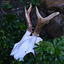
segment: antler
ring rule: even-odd
[[[37,6],[36,9],[36,13],[38,20],[38,22],[34,31],[33,35],[39,36],[39,33],[41,29],[46,23],[59,14],[59,12],[55,12],[44,18],[41,16],[39,12]]]
[[[30,6],[28,10],[27,10],[25,6],[25,15],[27,22],[27,30],[31,32],[32,32],[32,26],[30,18],[30,16],[29,16],[32,8],[32,4],[30,4]]]

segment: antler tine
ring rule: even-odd
[[[32,32],[32,26],[30,18],[30,16],[29,16],[32,8],[32,4],[30,4],[30,6],[28,10],[27,10],[25,6],[25,15],[27,22],[27,30],[31,32]]]
[[[41,16],[38,10],[37,5],[36,7],[36,13],[37,17],[41,24],[41,21],[43,23],[48,21],[51,20],[51,19],[61,13],[57,12],[55,12],[44,18]]]
[[[36,14],[38,19],[43,19],[43,18],[40,14],[36,5]]]
[[[31,12],[32,4],[30,2],[30,6],[28,10],[29,14]]]
[[[51,14],[45,18],[44,18],[46,22],[51,20],[53,18],[59,14],[61,14],[59,12],[55,12]],[[43,20],[42,19],[42,21],[43,21]]]
[[[41,16],[39,12],[37,6],[36,8],[36,13],[38,20],[38,22],[34,31],[33,35],[39,36],[39,33],[42,27],[49,21],[54,17],[58,15],[59,14],[61,14],[59,12],[55,12],[44,18]]]

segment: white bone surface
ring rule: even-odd
[[[35,54],[33,48],[36,46],[33,44],[40,42],[38,41],[42,41],[42,38],[38,37],[33,35],[34,36],[30,36],[31,32],[27,31],[26,32],[23,37],[19,42],[15,44],[12,50],[10,55],[14,56],[14,57],[16,60],[20,58],[19,62],[20,61],[23,61],[23,57],[27,54],[31,52],[34,54]]]

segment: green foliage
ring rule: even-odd
[[[8,3],[2,3],[2,4],[1,8],[4,9],[11,9],[12,7],[13,6]]]
[[[23,0],[20,0],[21,5],[23,2]]]
[[[25,55],[23,64],[36,64],[35,58],[33,54],[32,53],[28,53],[30,54]]]
[[[33,5],[40,6],[39,1],[40,0],[31,0],[31,2]]]
[[[4,20],[0,21],[0,64],[21,64],[21,62],[20,62],[17,60],[18,61],[14,60],[14,58],[10,56],[11,51],[15,43],[17,43],[19,40],[20,42],[20,40],[25,32],[25,28],[26,30],[25,26],[26,27],[24,23],[23,24],[23,20],[22,22],[17,19],[16,14],[11,15],[13,14],[11,14],[7,14],[9,15],[4,15]],[[21,29],[21,27],[22,27],[22,28]]]
[[[46,37],[45,36],[44,41],[39,42],[39,44],[34,44],[37,46],[34,48],[36,51],[35,58],[34,55],[31,53],[27,54],[24,58],[24,62],[20,62],[17,60],[15,60],[11,55],[10,57],[10,53],[13,47],[16,42],[20,41],[20,40],[25,32],[25,28],[26,30],[25,26],[26,27],[24,23],[19,21],[17,18],[16,14],[11,15],[13,14],[7,14],[9,15],[4,15],[4,20],[2,21],[0,21],[1,25],[0,26],[0,64],[36,64],[36,62],[39,64],[52,64],[50,63],[55,64],[63,64],[64,58],[64,36],[63,36],[59,39],[60,38],[56,38],[52,40],[46,41]]]
[[[25,32],[26,28],[25,24],[19,20],[18,19],[16,15],[17,14],[7,14],[9,15],[4,15],[4,20],[1,20],[0,23],[0,64],[37,64],[35,63],[40,64],[64,64],[64,36],[63,36],[59,39],[60,38],[56,38],[52,40],[51,39],[48,41],[46,41],[46,37],[42,40],[45,40],[38,43],[40,44],[34,44],[37,46],[33,49],[36,50],[35,58],[34,55],[31,53],[27,54],[24,58],[24,62],[19,62],[19,58],[18,60],[15,60],[11,55],[10,57],[10,53],[13,47],[16,42],[20,41],[20,40]],[[2,3],[2,4],[1,8],[4,9],[8,9],[6,10],[13,8],[11,7],[13,6],[8,3]],[[31,2],[27,2],[27,4],[32,3],[33,7],[34,6],[37,5],[35,6],[40,6],[39,1],[40,0],[31,0]],[[20,0],[21,5],[23,2],[23,0]],[[26,5],[27,9],[29,6],[30,5]],[[64,12],[64,9],[63,10]]]
[[[16,14],[11,15],[13,14],[7,14],[9,15],[4,15],[4,20],[2,21],[0,21],[1,25],[0,26],[0,64],[36,64],[36,62],[39,64],[52,64],[50,63],[55,64],[63,64],[64,58],[64,36],[63,36],[59,39],[60,38],[56,38],[52,40],[46,41],[46,37],[45,36],[44,41],[39,42],[39,44],[34,44],[37,46],[34,48],[36,51],[35,58],[34,55],[31,53],[27,54],[24,58],[24,62],[20,62],[17,60],[15,60],[11,55],[10,57],[10,53],[13,47],[16,42],[20,41],[20,40],[25,32],[26,27],[24,23],[19,21],[17,18]]]
[[[64,11],[64,8],[61,10]]]
[[[34,6],[40,6],[39,0],[31,0],[31,2],[27,2],[27,4],[33,3],[31,4]],[[27,8],[29,8],[29,5],[26,5]]]
[[[34,48],[36,51],[36,62],[39,64],[63,64],[64,58],[64,36],[63,36],[59,39],[60,38],[56,38],[50,41],[42,41],[38,43],[40,44],[34,44],[37,46]]]

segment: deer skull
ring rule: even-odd
[[[35,46],[34,44],[40,42],[38,41],[43,41],[43,39],[37,36],[39,36],[39,33],[42,27],[50,20],[54,17],[60,13],[58,12],[52,13],[52,14],[45,18],[42,17],[39,12],[37,6],[36,9],[36,13],[38,20],[38,22],[35,29],[33,34],[31,35],[33,36],[30,36],[32,32],[32,26],[29,14],[30,14],[32,6],[32,4],[30,4],[30,6],[28,10],[27,10],[25,6],[25,15],[27,22],[27,28],[26,32],[22,38],[19,42],[15,44],[12,50],[10,55],[14,56],[14,57],[16,60],[20,58],[19,62],[20,61],[23,61],[23,57],[27,54],[31,52],[35,55],[35,53],[33,49]]]

